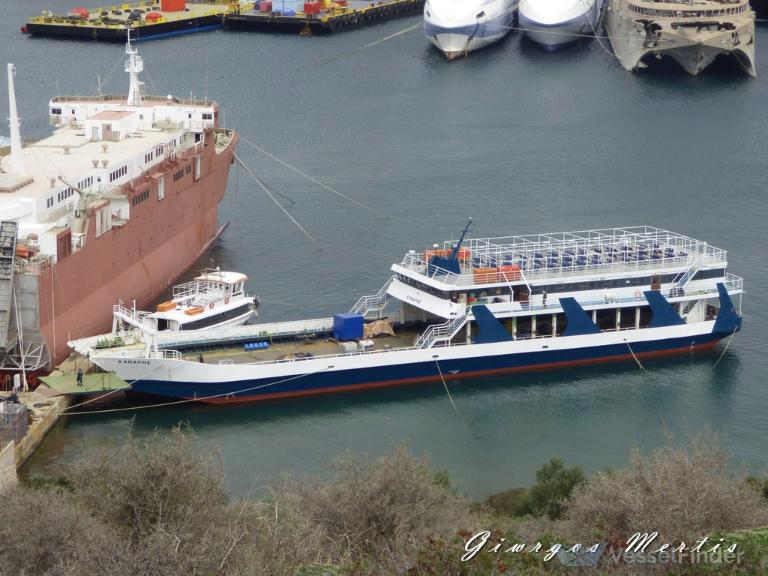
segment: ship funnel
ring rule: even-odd
[[[14,85],[15,67],[12,63],[7,64],[8,82],[9,108],[10,112],[9,116],[10,134],[11,143],[10,166],[12,173],[18,175],[25,175],[22,154],[22,149],[20,131],[20,120],[18,116]]]
[[[128,30],[126,48],[126,52],[128,59],[125,64],[125,71],[129,73],[130,82],[127,103],[130,106],[140,106],[142,102],[143,86],[145,84],[138,79],[139,73],[143,71],[143,59],[139,56],[136,48],[132,46],[131,37],[131,30]]]

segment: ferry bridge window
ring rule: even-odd
[[[52,108],[51,110],[51,114],[56,115],[61,115],[62,111],[61,108]]]

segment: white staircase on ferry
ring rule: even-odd
[[[696,260],[687,270],[677,275],[673,280],[673,286],[670,291],[670,296],[672,297],[684,295],[684,288],[687,284],[695,275],[699,269],[698,260]]]
[[[376,294],[361,297],[354,306],[350,309],[350,313],[355,314],[360,314],[367,318],[381,318],[384,310],[390,298],[387,291],[395,276],[391,276],[388,280]]]
[[[430,348],[440,342],[449,343],[455,336],[465,325],[467,321],[469,313],[469,308],[465,308],[461,313],[445,322],[440,324],[434,324],[424,331],[417,340],[414,346],[417,348]]]

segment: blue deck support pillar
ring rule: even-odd
[[[599,333],[600,329],[592,320],[586,312],[576,300],[572,297],[565,297],[559,299],[561,305],[567,319],[567,324],[566,328],[563,332],[562,336],[573,336]]]
[[[666,299],[660,292],[651,290],[652,291],[645,291],[644,295],[650,306],[653,314],[649,327],[654,328],[681,325],[685,324],[685,322]]]
[[[731,333],[740,329],[741,327],[742,318],[737,313],[734,305],[723,283],[716,284],[718,290],[720,303],[720,309],[714,325],[713,332]]]
[[[507,331],[501,323],[495,317],[485,305],[473,305],[471,310],[480,333],[475,337],[474,343],[479,344],[484,344],[502,342],[512,340],[512,336]]]

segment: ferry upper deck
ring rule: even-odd
[[[605,279],[647,275],[693,269],[698,270],[707,269],[724,270],[727,266],[727,252],[702,241],[661,228],[643,226],[639,227],[600,229],[571,232],[488,238],[468,238],[456,249],[458,241],[450,240],[423,252],[409,251],[400,263],[391,266],[396,275],[445,291],[487,288],[514,285],[537,285],[561,282],[577,278]],[[451,270],[441,266],[438,260],[451,259],[454,251],[458,267]]]

